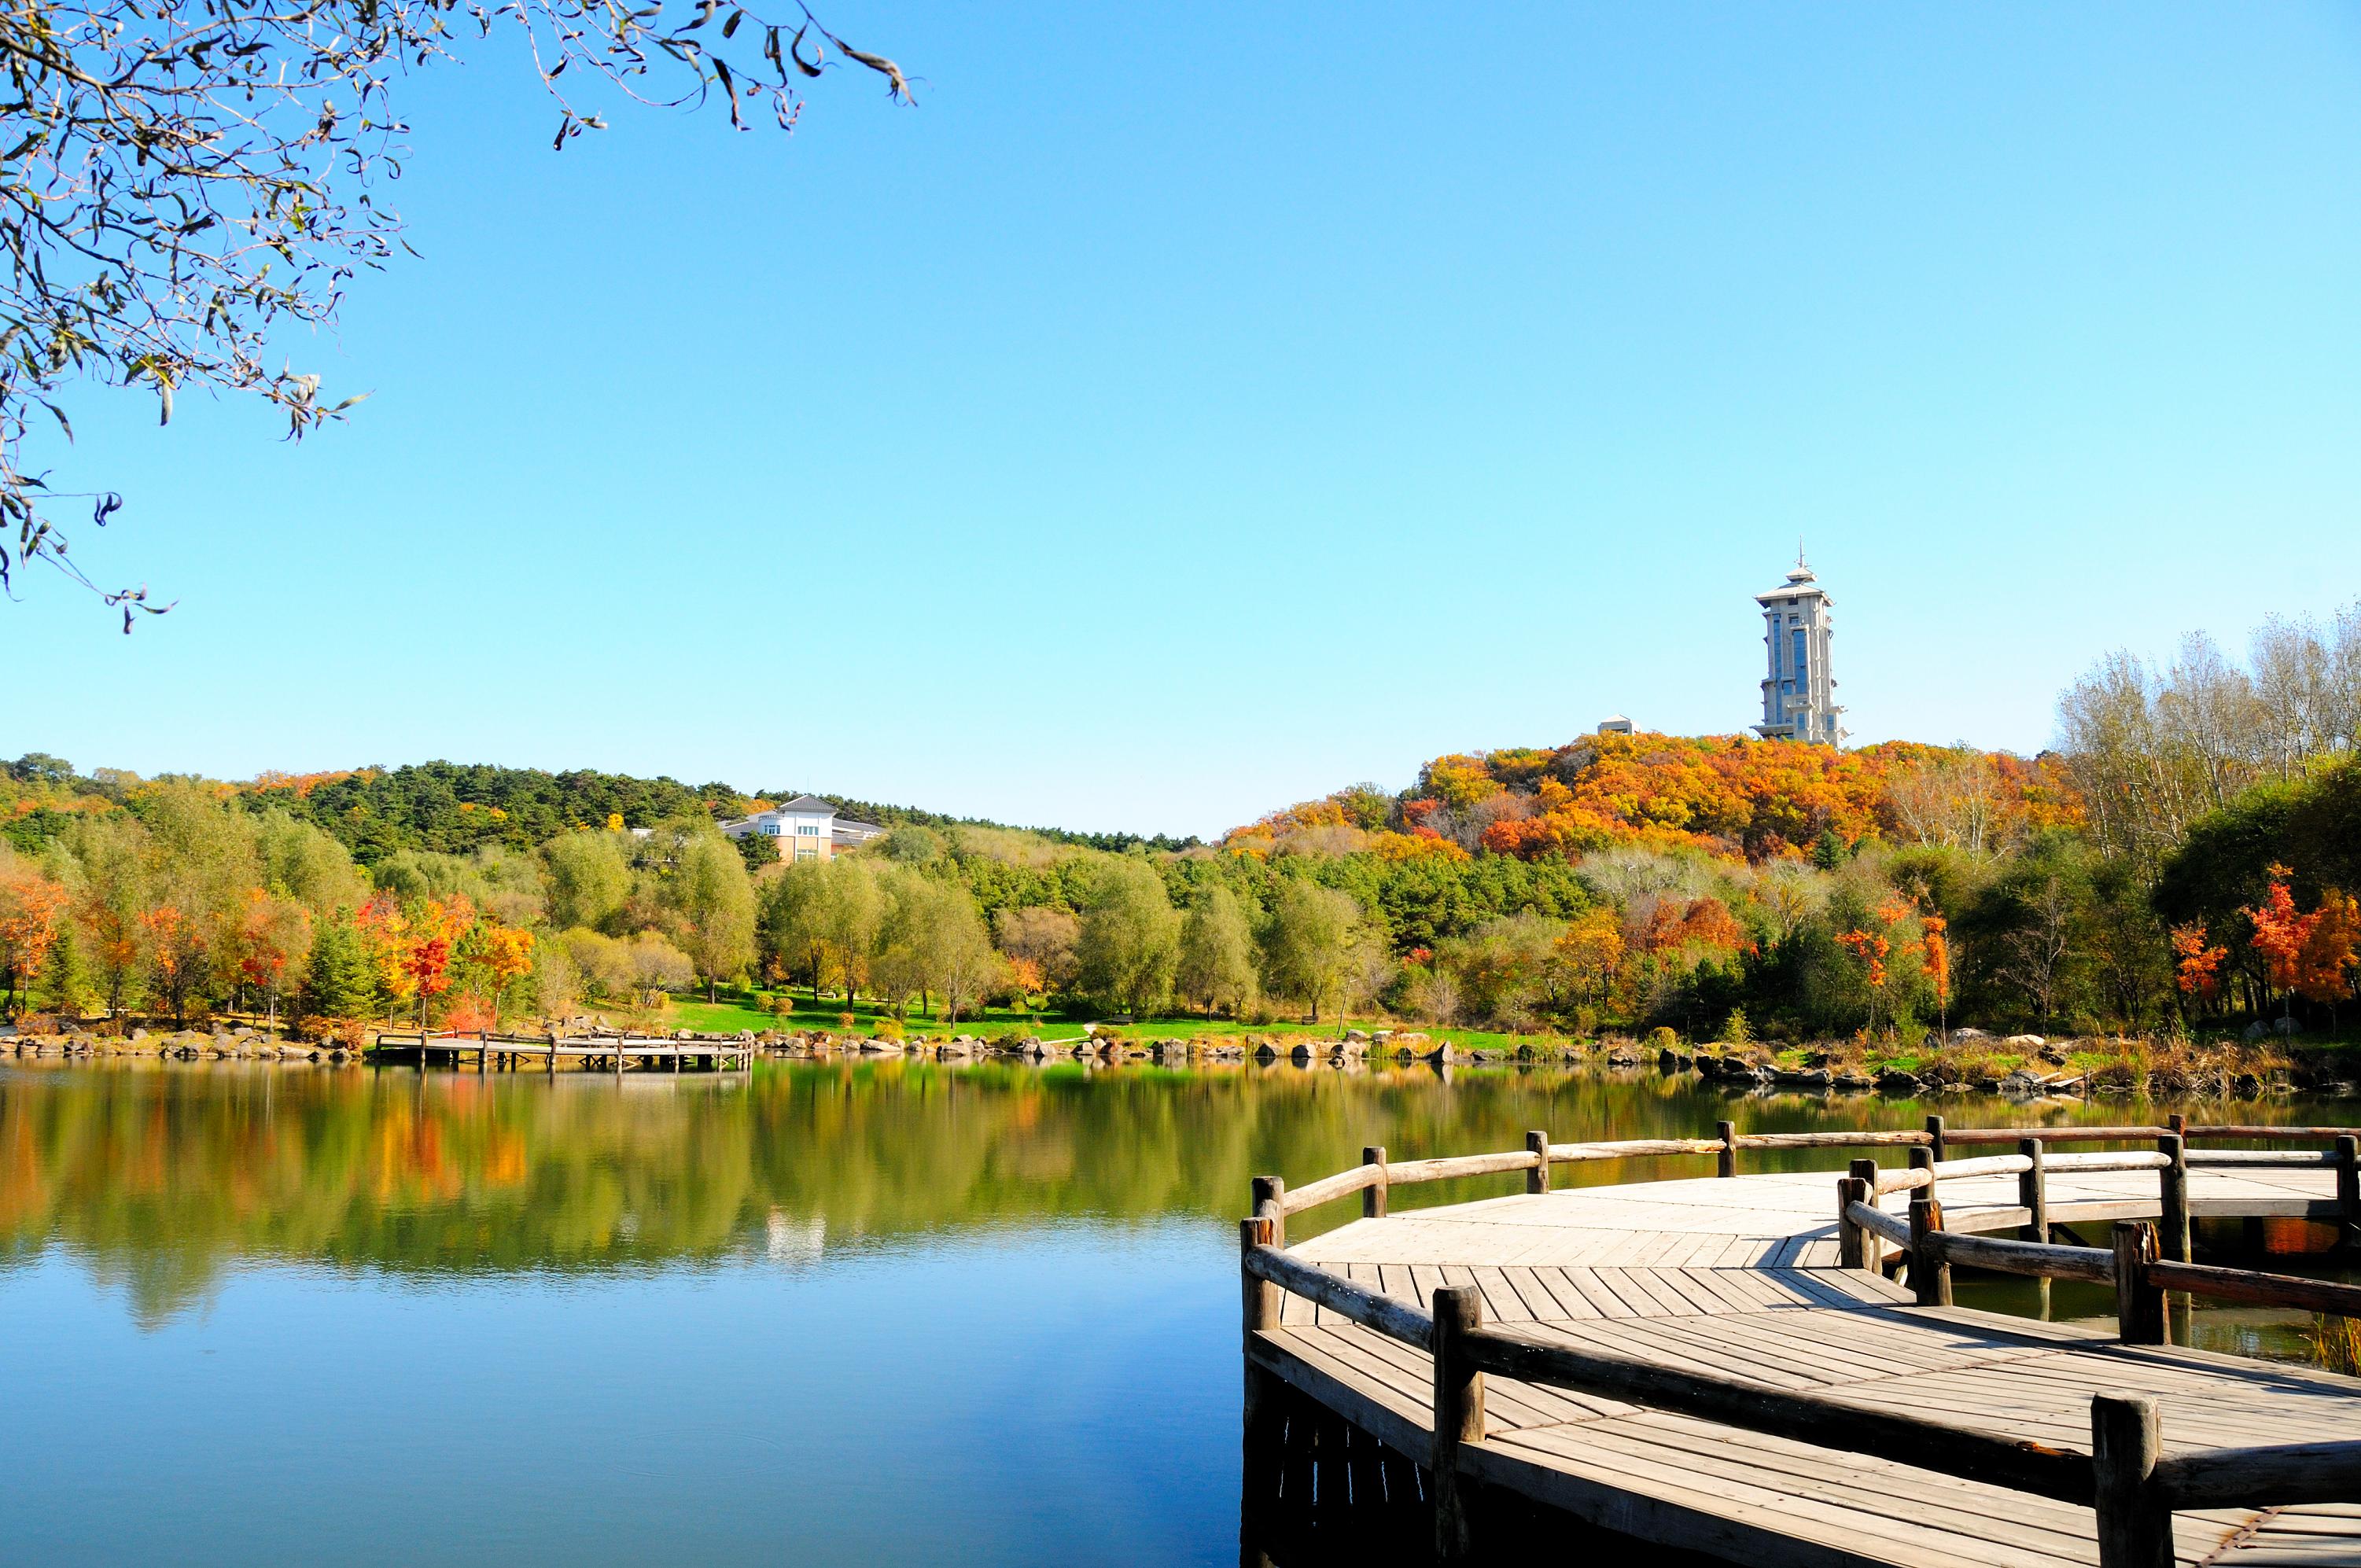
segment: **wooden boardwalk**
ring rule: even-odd
[[[2125,1344],[2104,1331],[1916,1303],[1911,1291],[1868,1269],[1839,1267],[1833,1170],[1565,1189],[1362,1219],[1295,1245],[1287,1255],[1424,1310],[1444,1286],[1480,1291],[1486,1326],[1519,1339],[1805,1392],[2077,1452],[2091,1449],[2093,1394],[2149,1394],[2158,1402],[2165,1453],[2361,1438],[2361,1382],[2301,1368],[2168,1347]],[[2093,1510],[2011,1488],[1517,1379],[1486,1376],[1481,1440],[1458,1446],[1457,1473],[1637,1540],[1751,1565],[1905,1564],[1949,1568],[2099,1563]],[[1289,1293],[1275,1325],[1247,1333],[1249,1361],[1398,1453],[1424,1463],[1433,1445],[1434,1363],[1427,1351]],[[2317,1505],[2176,1512],[2172,1545],[2179,1563],[2246,1568],[2361,1563],[2361,1507]],[[2315,1168],[2192,1169],[2187,1190],[2195,1216],[2338,1217],[2336,1172]],[[2102,1233],[2115,1220],[2156,1217],[2160,1202],[2153,1172],[2059,1172],[2048,1178],[2048,1223]],[[2014,1234],[2028,1220],[2012,1177],[1944,1179],[1940,1193],[1947,1229]],[[1880,1205],[1900,1216],[1908,1194],[1893,1193]]]
[[[455,1065],[471,1057],[479,1073],[491,1065],[517,1069],[537,1060],[540,1070],[555,1071],[560,1059],[574,1061],[579,1067],[620,1074],[625,1069],[680,1071],[691,1064],[707,1070],[748,1070],[758,1047],[749,1041],[682,1039],[671,1036],[566,1036],[383,1031],[374,1037],[367,1052],[374,1059],[411,1059],[423,1069],[433,1057],[447,1058]]]

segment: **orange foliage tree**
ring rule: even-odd
[[[453,966],[463,980],[471,1018],[454,1017],[453,1027],[498,1028],[509,987],[532,970],[534,938],[530,931],[504,924],[488,914],[477,917],[456,940]]]
[[[2267,985],[2291,997],[2302,975],[2301,955],[2322,916],[2317,912],[2308,915],[2298,912],[2290,886],[2291,869],[2275,863],[2267,869],[2267,893],[2261,906],[2243,909],[2252,925],[2251,946],[2264,960]]]
[[[2228,954],[2226,946],[2208,944],[2206,928],[2202,922],[2173,927],[2169,937],[2176,959],[2176,984],[2180,992],[2202,1004],[2217,997],[2221,990],[2220,966]]]
[[[1829,835],[1849,844],[1872,836],[1926,840],[1932,822],[1967,812],[1979,845],[1992,836],[2079,822],[2082,807],[2055,762],[1897,742],[1850,751],[1735,736],[1682,737],[1641,733],[1589,735],[1564,748],[1524,748],[1440,757],[1425,765],[1412,797],[1393,807],[1390,821],[1405,830],[1454,823],[1492,853],[1529,859],[1621,846],[1701,849],[1719,856],[1759,861],[1798,851]],[[1230,836],[1231,847],[1255,853],[1293,829],[1323,822],[1372,824],[1345,808],[1347,797],[1364,806],[1370,794],[1363,790],[1290,808]]]
[[[141,948],[147,958],[152,992],[170,1006],[177,1025],[186,1025],[188,1000],[208,972],[210,955],[204,925],[174,904],[161,904],[144,910],[137,916]]]
[[[2353,896],[2333,888],[2324,892],[2319,909],[2311,916],[2312,925],[2297,955],[2294,988],[2309,1000],[2333,1007],[2352,994],[2357,948],[2361,948],[2361,908]]]
[[[0,975],[5,975],[5,983],[0,983],[0,1002],[5,1002],[13,989],[19,1005],[27,998],[30,983],[41,971],[55,943],[61,916],[67,907],[68,894],[62,885],[35,870],[16,869],[0,876]]]
[[[1554,944],[1555,958],[1564,973],[1569,992],[1585,1002],[1604,1003],[1616,981],[1627,948],[1618,918],[1611,909],[1598,906],[1575,918]]]
[[[280,990],[290,966],[309,953],[312,938],[312,918],[309,909],[297,901],[272,896],[258,887],[248,890],[235,936],[238,981],[264,991],[269,1021],[276,1025]]]

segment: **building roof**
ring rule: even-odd
[[[774,812],[781,814],[808,815],[815,814],[836,816],[836,808],[829,802],[806,795],[772,808]]]
[[[1785,584],[1768,592],[1754,596],[1760,603],[1769,603],[1776,599],[1813,597],[1827,598],[1826,591],[1817,585],[1816,576],[1799,554],[1795,567],[1786,574]]]

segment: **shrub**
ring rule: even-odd
[[[2324,1369],[2345,1376],[2361,1376],[2361,1320],[2347,1317],[2315,1314],[2312,1328],[2303,1334],[2315,1364]]]
[[[895,1018],[884,1018],[877,1023],[873,1032],[874,1037],[887,1042],[899,1043],[906,1038],[906,1031],[903,1021]]]
[[[1722,1041],[1733,1046],[1743,1047],[1752,1042],[1754,1036],[1743,1008],[1733,1008],[1725,1022],[1720,1036]]]
[[[1660,1025],[1651,1030],[1646,1039],[1648,1048],[1660,1052],[1669,1050],[1678,1051],[1680,1044],[1679,1036],[1669,1026]]]
[[[837,1019],[839,1029],[843,1032],[850,1033],[856,1027],[858,1021],[857,1014],[850,1009],[840,1013]]]

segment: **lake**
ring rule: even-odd
[[[474,1561],[1213,1563],[1237,1560],[1238,1301],[1235,1223],[1256,1172],[1302,1181],[1356,1163],[1370,1143],[1401,1158],[1516,1147],[1534,1126],[1561,1141],[1708,1135],[1719,1118],[1752,1132],[1916,1124],[1932,1108],[1959,1124],[2151,1120],[2168,1108],[2132,1102],[2036,1110],[1987,1100],[1742,1098],[1655,1072],[1168,1070],[763,1063],[746,1076],[491,1073],[214,1065],[0,1066],[0,1559],[32,1562]],[[2287,1352],[2287,1320],[2200,1313],[2201,1343]],[[1560,1167],[1556,1183],[1707,1173],[1708,1160]],[[2236,1108],[2236,1119],[2352,1123],[2354,1104],[2300,1101]],[[1395,1210],[1514,1190],[1509,1178],[1396,1190]],[[1354,1216],[1348,1202],[1290,1222],[1294,1235]],[[1787,1157],[1791,1169],[1835,1166],[1826,1151]]]

